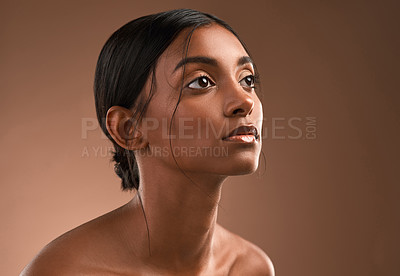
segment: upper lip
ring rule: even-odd
[[[222,138],[225,139],[232,136],[239,135],[254,135],[257,140],[259,136],[257,128],[253,125],[243,125],[233,129],[226,137]]]

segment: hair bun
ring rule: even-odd
[[[122,182],[122,190],[131,189],[138,189],[139,185],[139,173],[137,164],[133,152],[120,148],[113,152],[114,153],[112,160],[115,161],[114,170],[117,175],[121,178]],[[125,153],[128,152],[128,154]],[[132,174],[131,172],[132,169]]]

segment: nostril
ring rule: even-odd
[[[243,113],[245,111],[243,109],[239,108],[237,110],[236,108],[233,112],[234,116],[235,115],[239,113]]]
[[[254,108],[254,104],[253,104],[249,112],[248,113],[249,116],[252,112]]]
[[[254,103],[253,99],[247,96],[245,97],[247,98],[241,98],[241,99],[237,97],[232,98],[228,98],[227,102],[224,105],[224,114],[227,116],[245,116],[243,117],[250,115],[252,112],[254,107]]]

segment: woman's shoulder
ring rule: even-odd
[[[221,239],[221,243],[226,245],[225,247],[230,253],[233,257],[232,261],[230,266],[229,275],[233,276],[238,275],[253,275],[274,276],[275,274],[273,265],[271,260],[265,252],[260,248],[254,244],[231,232],[219,225],[218,226],[218,230],[220,234]]]
[[[79,227],[62,235],[51,242],[44,247],[24,269],[19,276],[42,275],[56,275],[72,275],[75,269],[80,268],[83,263],[82,259],[83,239],[80,238],[80,232]]]
[[[107,248],[112,246],[112,241],[104,230],[107,223],[107,217],[110,213],[94,219],[79,226],[63,234],[46,245],[22,271],[20,276],[41,275],[92,275],[93,270],[99,266],[99,261],[103,264],[107,263],[105,252],[112,252],[111,248]]]

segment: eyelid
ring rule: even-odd
[[[193,89],[196,89],[196,88],[191,88],[188,86],[191,84],[201,78],[204,77],[208,79],[212,85],[215,85],[216,84],[214,80],[207,74],[203,72],[198,76],[193,78],[192,77],[191,81],[190,81],[183,87]],[[197,88],[197,89],[206,89],[210,87],[205,87],[207,88]]]
[[[255,71],[254,67],[250,65],[248,66],[245,65],[244,69],[243,67],[240,74],[246,73],[245,77],[246,77],[250,75],[247,75],[246,71],[250,71],[248,72],[253,76],[254,80],[254,84],[260,84],[260,78],[259,73]],[[241,81],[243,78],[240,80]]]
[[[247,71],[251,73],[253,75],[255,75],[255,71],[253,67],[251,65],[247,64],[244,64],[246,65],[242,65],[244,66],[239,68],[241,69],[237,70],[240,71],[240,74],[246,73]]]

